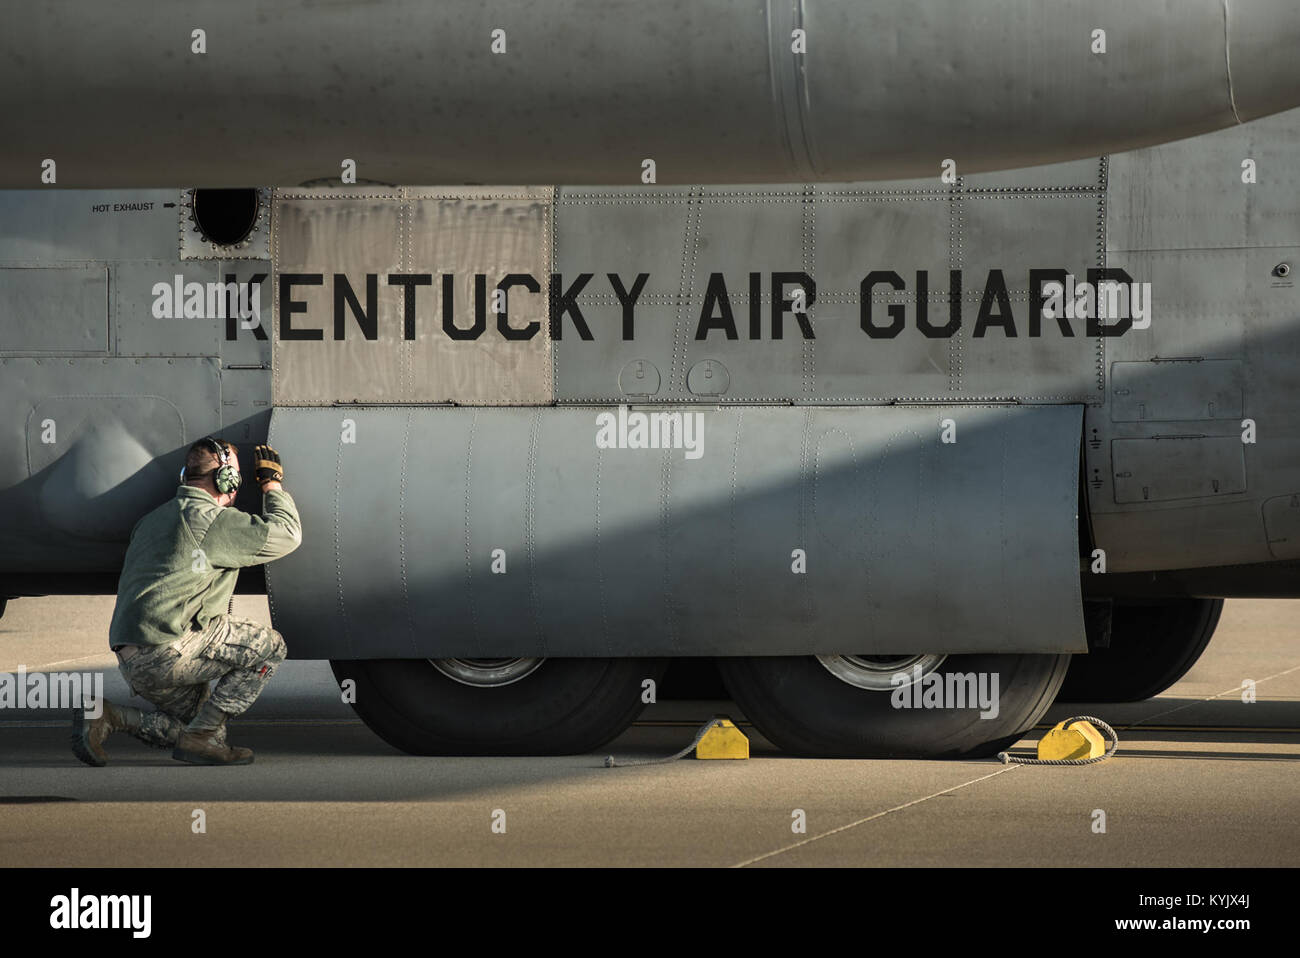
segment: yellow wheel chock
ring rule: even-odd
[[[619,767],[670,763],[679,760],[694,750],[698,759],[749,759],[749,740],[727,716],[717,715],[701,728],[692,743],[671,756],[653,759],[617,759],[611,755],[604,760],[605,767]]]
[[[1007,752],[999,753],[998,758],[1004,764],[1086,765],[1102,761],[1114,754],[1118,746],[1118,736],[1106,722],[1092,716],[1076,716],[1059,723],[1046,733],[1038,743],[1036,759],[1013,756]],[[1106,747],[1103,732],[1111,741],[1110,747]]]
[[[719,717],[720,721],[707,730],[696,746],[694,755],[698,759],[749,759],[749,740],[728,718]]]

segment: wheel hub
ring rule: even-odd
[[[501,687],[520,681],[538,669],[546,659],[538,657],[534,658],[448,658],[427,660],[442,674],[462,684],[477,687]]]
[[[820,655],[816,657],[822,666],[836,678],[852,686],[873,691],[888,691],[912,685],[920,678],[934,671],[947,658],[945,654],[882,655]],[[901,675],[905,677],[905,681],[895,681],[895,676]]]

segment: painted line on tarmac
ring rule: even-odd
[[[0,672],[15,672],[18,667],[22,667],[28,675],[40,672],[45,672],[53,670],[60,666],[98,659],[105,659],[110,664],[105,667],[105,671],[109,668],[116,669],[116,656],[111,652],[81,656],[33,666],[23,664],[10,669],[0,668]]]
[[[812,836],[784,847],[745,860],[729,867],[741,868],[809,844],[832,835],[848,830],[898,811],[904,810],[929,800],[1015,770],[1024,766],[1016,765],[1008,765],[994,772],[888,809],[817,835]]]
[[[1234,694],[1242,692],[1241,684],[1199,700],[1192,702],[1152,715],[1129,726],[1130,729],[1151,728],[1146,723],[1163,716],[1172,714],[1176,712],[1212,701],[1226,695]],[[1297,665],[1256,681],[1256,687],[1272,679],[1287,675],[1300,669],[1300,665]]]
[[[1188,725],[1128,725],[1112,724],[1117,731],[1159,731],[1219,733],[1240,732],[1290,734],[1300,733],[1300,728],[1280,726],[1210,726]],[[1033,730],[1050,730],[1055,725],[1035,725]]]

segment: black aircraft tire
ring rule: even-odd
[[[1148,699],[1166,690],[1186,674],[1205,650],[1217,626],[1223,606],[1223,599],[1182,598],[1157,602],[1114,604],[1109,647],[1095,648],[1086,655],[1075,655],[1058,698],[1062,702],[1133,702]]]
[[[895,708],[891,692],[858,688],[833,676],[815,657],[718,658],[718,666],[736,703],[759,731],[782,750],[801,755],[823,757],[954,759],[989,757],[1013,744],[1027,732],[1052,704],[1069,664],[1069,654],[970,654],[949,656],[931,673],[944,678],[949,673],[998,674],[998,712],[995,717],[981,718],[979,708]]]
[[[331,660],[331,667],[342,688],[345,679],[355,680],[354,710],[370,729],[394,747],[415,755],[538,755],[579,754],[594,751],[624,731],[643,709],[643,680],[660,681],[666,662],[652,659],[548,658],[532,673],[511,684],[488,688],[465,685],[443,674],[427,660]]]

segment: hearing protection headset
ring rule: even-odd
[[[226,445],[213,437],[209,436],[197,441],[217,456],[219,464],[217,468],[203,475],[212,475],[215,487],[219,493],[233,493],[240,487],[242,477],[239,471],[233,466]],[[184,467],[179,474],[182,484],[192,478],[201,478],[201,476],[187,477]]]

